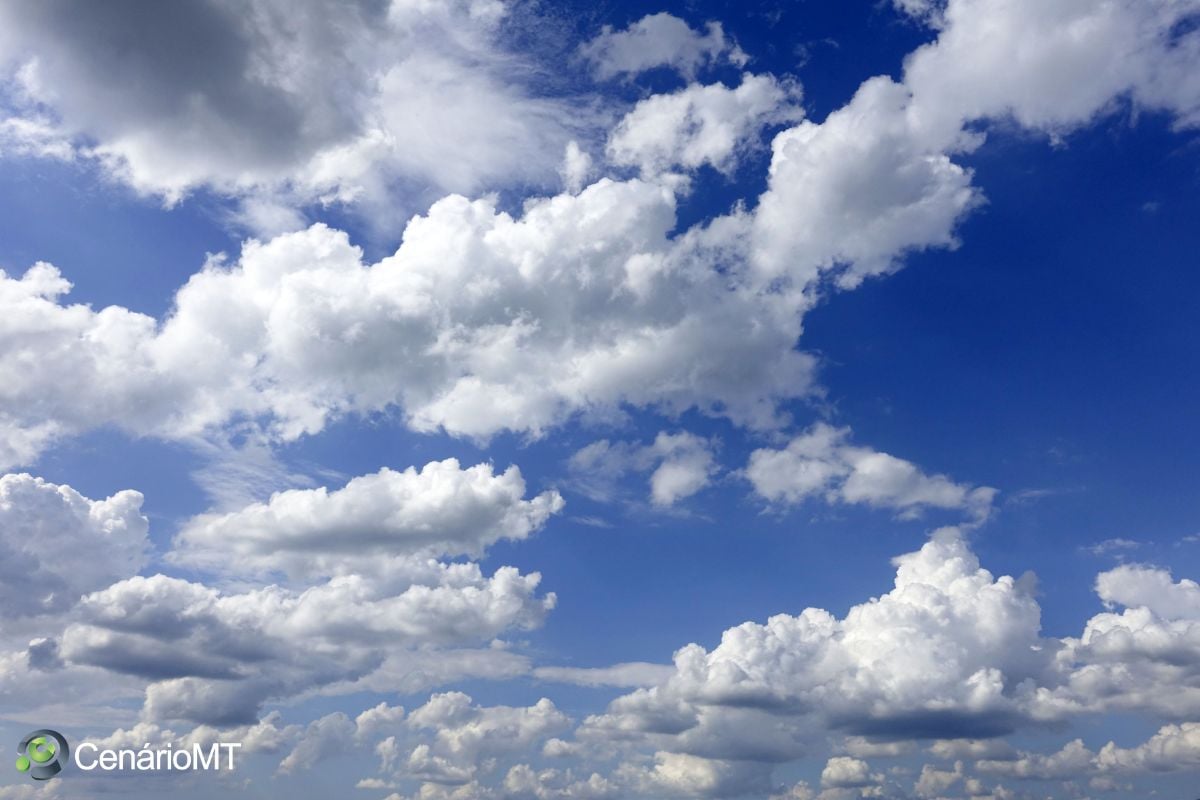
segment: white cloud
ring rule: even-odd
[[[57,130],[51,120],[35,117],[10,117],[0,119],[0,158],[40,157],[68,161],[74,160],[76,153],[70,141]]]
[[[571,770],[562,771],[553,769],[534,770],[529,765],[519,764],[511,768],[505,776],[503,787],[505,797],[520,800],[528,798],[535,800],[597,800],[620,797],[622,792],[617,785],[596,773],[592,773],[585,779],[577,779]]]
[[[1096,592],[1106,604],[1118,604],[1129,607],[1147,607],[1163,619],[1200,619],[1200,584],[1186,578],[1175,583],[1168,571],[1144,565],[1124,565],[1100,574],[1096,581]]]
[[[930,765],[924,765],[914,787],[914,791],[918,797],[932,800],[943,797],[948,790],[964,779],[963,764],[959,762],[954,765],[954,770],[943,770]]]
[[[571,140],[567,145],[559,172],[565,188],[572,194],[578,193],[588,184],[594,170],[593,159],[575,140]]]
[[[893,4],[899,11],[925,23],[939,25],[943,22],[942,14],[947,0],[893,0]]]
[[[1141,566],[1123,565],[1098,576],[1095,588],[1107,605],[1127,607],[1095,615],[1088,621],[1080,637],[1064,639],[1065,646],[1057,657],[1057,668],[1063,677],[1063,685],[1045,691],[1042,701],[1047,707],[1073,712],[1136,711],[1176,720],[1200,715],[1200,609],[1195,582],[1185,579],[1174,583],[1168,571]]]
[[[240,755],[277,752],[301,733],[301,725],[281,725],[282,715],[277,711],[273,711],[254,724],[222,728],[205,725],[199,725],[181,734],[152,722],[139,722],[127,729],[118,729],[103,737],[88,737],[90,741],[103,748],[139,748],[146,744],[157,750],[169,745],[175,747],[196,745],[207,746],[217,742],[241,742]]]
[[[0,800],[59,800],[68,796],[62,791],[62,779],[54,779],[41,784],[32,784],[0,786]]]
[[[390,706],[384,701],[374,707],[366,710],[352,720],[342,712],[331,713],[309,724],[290,753],[281,761],[277,772],[284,774],[310,769],[322,760],[347,751],[351,747],[364,745],[381,734],[399,728],[405,716],[405,710],[398,706]]]
[[[1110,538],[1089,546],[1082,548],[1093,555],[1098,556],[1110,555],[1115,554],[1118,559],[1123,559],[1126,551],[1137,549],[1141,546],[1140,542],[1123,538]]]
[[[1180,725],[1168,725],[1163,727],[1148,740],[1132,748],[1123,748],[1111,741],[1096,752],[1090,751],[1081,740],[1075,739],[1058,751],[1047,755],[1026,752],[1011,760],[982,760],[977,766],[981,771],[991,774],[1041,780],[1058,779],[1075,779],[1107,774],[1128,775],[1151,772],[1187,771],[1200,766],[1200,723],[1187,723]]]
[[[667,13],[658,13],[644,17],[618,32],[608,26],[595,38],[581,47],[580,53],[590,62],[597,77],[601,79],[634,75],[659,67],[669,67],[688,77],[694,76],[699,68],[724,60],[736,66],[743,66],[748,59],[736,44],[728,40],[720,23],[710,21],[703,32],[692,29],[685,21]]]
[[[670,665],[641,662],[627,662],[605,667],[590,668],[543,666],[533,669],[533,675],[540,680],[567,683],[591,687],[610,686],[623,688],[654,685],[668,678],[673,670]]]
[[[53,484],[26,474],[11,474],[0,476],[0,546],[5,554],[0,564],[0,607],[6,617],[65,612],[82,596],[137,572],[146,561],[148,520],[141,513],[143,496],[135,491],[122,491],[105,500],[92,501],[68,486]]]
[[[828,788],[860,788],[873,785],[881,782],[881,776],[873,775],[868,764],[860,759],[844,756],[837,756],[829,759],[821,772],[821,785]]]
[[[0,392],[3,449],[13,458],[26,460],[53,438],[108,423],[134,433],[183,438],[210,434],[236,416],[261,420],[280,439],[315,432],[339,414],[401,408],[411,428],[485,438],[504,429],[536,435],[578,413],[613,417],[626,404],[676,412],[692,407],[761,428],[779,423],[778,401],[808,392],[812,359],[795,351],[800,316],[775,296],[731,283],[707,261],[726,248],[723,228],[695,232],[673,242],[666,237],[674,222],[674,200],[666,190],[645,183],[600,181],[580,193],[531,202],[520,220],[498,212],[491,202],[449,197],[410,223],[398,253],[374,265],[364,265],[345,235],[320,225],[264,243],[248,242],[236,266],[213,261],[179,290],[174,313],[162,323],[119,307],[94,310],[58,301],[70,286],[50,265],[39,265],[19,280],[1,275],[0,371],[13,377]]]
[[[725,631],[718,646],[710,651],[692,643],[675,654],[675,674],[655,687],[639,690],[614,700],[605,714],[589,717],[577,733],[581,741],[634,740],[656,749],[724,760],[785,761],[799,757],[813,733],[833,728],[881,739],[899,740],[938,735],[993,736],[1008,732],[1035,713],[1032,685],[1048,675],[1050,648],[1039,636],[1040,610],[1035,600],[1010,577],[996,578],[981,568],[959,533],[948,529],[936,535],[920,551],[897,558],[895,589],[881,597],[853,607],[842,620],[820,609],[808,609],[797,616],[778,614],[763,624],[747,623]]]
[[[398,472],[386,468],[375,474],[354,478],[343,488],[331,492],[324,488],[286,491],[273,495],[268,502],[253,504],[231,513],[202,515],[187,522],[177,537],[171,558],[174,562],[247,574],[256,570],[299,576],[376,573],[396,558],[478,555],[499,539],[523,540],[564,506],[561,497],[552,490],[525,501],[525,482],[515,465],[498,476],[487,463],[464,469],[452,459]]]
[[[653,443],[645,446],[627,442],[611,442],[606,439],[596,441],[573,454],[569,462],[569,468],[578,488],[594,499],[609,500],[620,493],[619,481],[629,472],[649,474],[650,500],[656,507],[667,508],[705,488],[718,471],[713,451],[714,443],[689,432],[669,433],[664,431],[658,433]]]
[[[499,44],[498,28],[509,6],[495,0],[440,0],[393,3],[257,0],[247,5],[219,0],[191,0],[147,10],[91,9],[83,12],[59,1],[0,10],[0,69],[9,73],[8,85],[28,103],[27,115],[8,126],[42,126],[49,108],[57,121],[52,129],[20,137],[61,158],[67,142],[139,191],[174,201],[201,186],[248,200],[247,222],[263,221],[255,208],[266,197],[291,205],[339,199],[386,205],[396,182],[448,191],[472,191],[501,182],[549,182],[554,175],[553,153],[560,152],[580,118],[560,101],[537,98],[525,85],[535,83],[534,67]]]
[[[385,741],[379,749],[384,760],[383,771],[399,777],[410,777],[434,783],[465,784],[475,779],[490,761],[498,756],[525,753],[552,735],[569,727],[570,719],[544,697],[530,707],[481,706],[474,703],[471,697],[460,692],[449,692],[432,696],[427,703],[411,712],[406,723],[407,731]]]
[[[819,423],[795,438],[783,449],[762,448],[752,453],[745,471],[757,494],[773,503],[799,504],[812,497],[821,497],[830,502],[855,503],[895,509],[906,515],[913,515],[927,508],[961,510],[976,520],[985,519],[991,511],[995,490],[988,487],[973,487],[955,482],[943,475],[926,475],[910,462],[869,448],[848,444],[850,430]]]
[[[769,788],[769,765],[705,758],[681,753],[657,752],[654,756],[654,765],[648,768],[625,767],[620,777],[642,794],[694,797],[723,797],[754,793],[765,793]]]
[[[761,429],[786,423],[780,404],[809,394],[813,360],[795,350],[803,316],[832,275],[843,288],[896,268],[908,251],[955,245],[955,225],[981,200],[969,173],[950,158],[983,140],[963,131],[969,120],[1014,114],[1020,123],[1053,130],[1082,123],[1133,87],[1137,100],[1171,110],[1186,124],[1198,35],[1170,32],[1191,3],[1091,4],[1070,0],[1038,5],[1036,34],[1025,31],[1017,2],[997,10],[977,0],[951,2],[939,40],[908,59],[903,83],[880,77],[865,82],[851,101],[819,123],[807,120],[775,137],[767,190],[757,203],[674,236],[676,198],[664,186],[601,179],[583,191],[529,201],[519,219],[497,211],[495,201],[446,197],[410,223],[397,254],[367,265],[345,235],[320,226],[245,247],[236,265],[214,260],[178,293],[174,315],[161,322],[116,306],[97,311],[60,302],[70,287],[51,266],[38,265],[22,279],[0,276],[0,371],[11,378],[0,393],[0,458],[26,464],[57,438],[102,425],[175,438],[212,435],[233,419],[255,419],[284,440],[317,431],[339,414],[399,411],[413,429],[484,438],[506,429],[536,436],[574,416],[613,419],[628,405],[676,414],[691,408]],[[403,25],[433,14],[435,27],[463,12],[486,27],[495,15],[453,3],[405,6]],[[1060,78],[1095,69],[1098,76],[1076,104],[1059,101]],[[1069,61],[1061,70],[1038,54],[1062,41]],[[545,150],[553,174],[569,138]],[[994,24],[1002,34],[979,48],[970,43]],[[1030,62],[1010,65],[1009,53],[1025,52],[1028,32]],[[1105,50],[1118,28],[1135,38]],[[503,142],[506,122],[487,119]],[[25,71],[25,82],[37,89],[37,70]],[[720,157],[706,145],[698,158]]]
[[[1175,25],[1200,9],[1195,0],[1120,0],[1100,4],[1085,0],[1018,0],[1000,3],[983,0],[948,0],[937,42],[918,50],[905,61],[905,83],[914,95],[912,114],[930,137],[953,136],[966,120],[1012,116],[1022,126],[1059,133],[1083,125],[1127,95],[1139,106],[1171,112],[1180,126],[1200,123],[1200,81],[1194,68],[1200,53],[1200,38],[1193,33],[1177,35]]]
[[[765,126],[797,121],[803,117],[798,86],[767,76],[744,74],[738,88],[731,89],[721,84],[704,85],[694,84],[672,94],[656,94],[639,102],[619,123],[610,135],[607,145],[607,156],[613,164],[638,167],[644,176],[654,176],[675,168],[692,171],[706,164],[724,172],[732,171],[742,153],[757,146],[760,133]]]
[[[429,564],[412,564],[408,574],[394,573],[381,577],[341,576],[299,592],[273,586],[233,594],[162,575],[128,579],[84,598],[80,610],[83,622],[69,626],[63,636],[61,652],[67,661],[149,679],[143,714],[147,720],[189,719],[212,724],[239,724],[254,720],[264,701],[337,685],[349,687],[385,664],[388,654],[425,648],[446,649],[488,641],[508,630],[536,627],[555,603],[554,595],[537,596],[538,574],[522,575],[512,567],[502,567],[486,578],[477,564]]]
[[[955,247],[954,225],[980,203],[978,193],[971,185],[971,173],[951,160],[942,150],[946,142],[928,142],[910,111],[911,91],[887,78],[873,78],[862,85],[848,105],[830,114],[822,124],[806,121],[774,137],[768,191],[762,196],[754,221],[753,262],[764,281],[787,279],[802,287],[819,278],[822,272],[836,270],[841,287],[854,287],[867,277],[892,271],[905,253],[929,247]]]

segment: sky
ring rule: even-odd
[[[0,768],[0,800],[163,796],[391,800],[592,800],[645,799],[896,800],[1193,799],[1200,770],[1200,332],[1200,2],[1193,0],[798,0],[648,3],[515,0],[185,0],[169,3],[0,2],[0,760],[12,764],[22,735],[44,727],[109,748],[157,749],[240,741],[237,770],[162,774],[65,772],[50,782]]]

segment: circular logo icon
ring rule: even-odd
[[[67,741],[61,734],[53,730],[41,729],[28,734],[20,741],[17,751],[16,767],[19,772],[28,773],[35,780],[47,780],[58,774],[69,759],[69,749]]]

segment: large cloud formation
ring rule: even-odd
[[[679,416],[692,409],[784,437],[752,454],[744,474],[767,502],[789,505],[813,496],[914,514],[933,507],[986,517],[993,494],[861,445],[832,425],[791,431],[790,403],[813,392],[814,359],[797,350],[805,313],[833,286],[847,289],[898,268],[913,250],[957,246],[957,224],[984,199],[962,157],[1009,124],[1057,139],[1119,107],[1163,113],[1180,129],[1200,124],[1200,41],[1197,0],[895,0],[935,37],[908,57],[901,76],[872,78],[824,120],[801,119],[792,83],[746,74],[738,87],[694,82],[672,95],[643,97],[607,136],[606,163],[592,163],[558,103],[527,88],[528,65],[497,44],[506,8],[488,0],[297,6],[258,0],[242,15],[216,0],[179,5],[188,25],[124,4],[97,16],[57,2],[0,7],[0,53],[16,115],[0,124],[5,153],[94,159],[130,185],[173,201],[201,187],[243,202],[243,213],[295,229],[294,205],[382,197],[399,181],[474,195],[494,186],[550,185],[565,150],[570,192],[530,199],[516,213],[492,196],[447,195],[410,221],[396,253],[369,264],[347,234],[321,224],[247,242],[234,257],[213,256],[179,291],[165,318],[69,302],[70,283],[49,263],[0,277],[0,463],[29,464],[57,440],[102,426],[176,440],[221,436],[251,423],[276,442],[316,433],[342,414],[394,414],[413,429],[484,439],[506,430],[534,438],[571,419],[617,421],[629,406]],[[1033,582],[984,570],[961,529],[941,529],[920,549],[897,558],[894,586],[840,616],[817,607],[727,629],[716,646],[685,645],[671,664],[532,672],[545,678],[637,687],[576,727],[548,699],[529,706],[485,706],[460,693],[441,693],[410,715],[390,705],[354,719],[334,716],[284,736],[259,716],[269,704],[316,693],[424,691],[457,678],[531,674],[530,659],[501,637],[539,625],[556,602],[535,573],[448,560],[531,535],[562,507],[553,491],[528,499],[520,473],[448,462],[360,477],[341,489],[297,491],[186,523],[166,561],[201,571],[186,578],[145,573],[145,520],[133,491],[97,501],[21,474],[0,481],[0,536],[25,562],[0,597],[22,620],[61,612],[61,629],[37,638],[7,632],[0,662],[6,708],[52,684],[70,699],[84,686],[143,701],[140,735],[177,721],[255,730],[276,749],[295,738],[284,773],[322,758],[339,732],[380,741],[378,789],[416,787],[419,798],[727,796],[775,791],[774,766],[835,746],[819,794],[800,783],[788,797],[1014,797],[988,779],[1110,778],[1194,762],[1200,687],[1200,608],[1196,584],[1149,565],[1126,565],[1099,575],[1096,593],[1110,608],[1088,620],[1078,637],[1044,637]],[[581,54],[602,80],[666,66],[692,79],[716,61],[742,66],[743,56],[717,25],[703,32],[661,14],[599,38]],[[716,474],[712,443],[683,430],[642,445],[593,445],[576,464],[649,474],[652,501],[666,507],[702,489]],[[727,170],[777,126],[764,193],[704,223],[678,231],[677,207],[697,169]],[[1118,711],[1171,721],[1143,745],[1091,748],[1076,742],[1051,755],[1006,751],[996,737]],[[903,788],[868,761],[911,752],[924,739],[934,760]],[[50,527],[73,548],[58,562],[32,546]],[[534,766],[555,758],[601,761],[595,773]]]
[[[2,665],[15,683],[33,689],[55,672],[61,694],[97,673],[116,677],[93,687],[97,698],[110,689],[122,696],[144,693],[143,720],[148,723],[181,720],[218,725],[254,724],[265,702],[315,691],[348,692],[385,685],[415,691],[468,675],[506,676],[528,670],[528,659],[508,651],[503,635],[539,626],[557,601],[554,593],[538,593],[541,576],[504,566],[486,575],[477,562],[438,562],[438,557],[481,554],[500,538],[523,539],[542,527],[564,504],[553,490],[527,500],[525,482],[516,466],[498,475],[489,464],[464,469],[451,459],[410,470],[359,477],[334,493],[323,489],[277,494],[269,502],[221,515],[202,515],[187,523],[167,558],[213,574],[215,585],[161,574],[137,575],[145,563],[147,520],[140,514],[141,494],[125,491],[106,501],[90,501],[71,489],[21,475],[0,477],[0,508],[22,578],[5,582],[4,607],[21,615],[58,612],[57,622],[40,624],[43,636],[23,651],[3,653]],[[282,583],[256,583],[264,577],[278,577]]]
[[[556,164],[574,126],[562,103],[532,96],[518,76],[534,77],[534,66],[503,47],[499,29],[510,9],[498,0],[309,2],[190,0],[168,6],[121,3],[80,8],[65,2],[6,5],[0,12],[0,69],[10,77],[19,112],[12,118],[28,144],[74,142],[77,156],[92,159],[137,190],[173,201],[207,186],[248,200],[245,221],[271,228],[295,219],[285,206],[338,199],[383,204],[396,183],[448,191],[470,191],[509,181],[554,182]]]
[[[138,571],[146,561],[148,520],[141,512],[142,494],[127,490],[101,501],[90,500],[68,486],[53,484],[26,474],[10,474],[0,477],[0,548],[5,554],[0,566],[0,604],[6,617],[55,613],[68,610],[84,595]]]
[[[677,180],[599,180],[580,192],[530,200],[519,217],[498,210],[493,200],[448,196],[409,223],[396,254],[366,265],[345,234],[320,225],[266,242],[248,241],[236,263],[213,259],[177,293],[174,313],[160,321],[115,306],[98,311],[62,302],[70,286],[54,267],[39,264],[22,277],[0,276],[2,367],[17,378],[0,389],[0,457],[10,464],[30,462],[55,437],[113,423],[135,433],[182,437],[208,434],[234,419],[257,418],[283,439],[318,431],[336,414],[398,409],[411,427],[482,438],[506,429],[536,435],[578,414],[611,418],[628,405],[676,413],[693,407],[758,429],[787,423],[780,405],[812,391],[812,359],[795,350],[804,316],[831,277],[843,288],[896,268],[910,250],[955,246],[955,225],[981,201],[969,172],[952,159],[984,141],[975,123],[1010,120],[1058,137],[1124,99],[1172,114],[1178,126],[1193,125],[1200,89],[1184,67],[1197,61],[1198,37],[1183,24],[1195,2],[991,2],[958,0],[946,6],[937,39],[908,57],[902,81],[881,77],[867,80],[849,103],[820,122],[805,120],[775,136],[767,188],[755,204],[674,234]],[[738,89],[693,86],[675,97],[649,98],[613,137],[614,157],[655,170],[725,163],[755,127],[779,121],[780,90],[769,79],[748,77]],[[668,119],[694,119],[683,128],[670,121],[664,135],[644,133],[661,108]],[[1069,83],[1031,79],[1042,74],[1079,76]],[[1001,69],[995,59],[1015,51],[1026,55]],[[449,13],[445,3],[419,13]]]
[[[515,465],[497,476],[489,464],[462,469],[456,460],[450,459],[399,472],[387,469],[350,480],[344,488],[331,492],[324,488],[286,491],[272,496],[270,500],[224,514],[204,514],[189,521],[177,537],[172,557],[175,563],[247,573],[256,570],[302,577],[378,573],[414,557],[477,556],[499,539],[519,540],[527,537],[563,507],[562,497],[552,490],[525,501],[526,484]]]

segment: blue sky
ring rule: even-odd
[[[485,0],[343,4],[191,1],[158,13],[57,3],[0,9],[0,429],[0,743],[42,726],[117,747],[217,740],[246,742],[236,775],[62,777],[45,785],[0,772],[0,798],[215,796],[461,800],[751,797],[799,800],[1185,796],[1200,759],[1200,576],[1197,253],[1200,6],[1190,0],[1095,4],[1074,0],[542,4]]]

